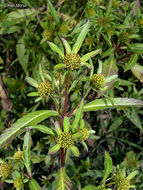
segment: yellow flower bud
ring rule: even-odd
[[[74,70],[79,69],[79,68],[81,64],[81,59],[79,55],[74,53],[69,53],[71,54],[67,54],[64,58],[64,61],[63,61],[66,66],[66,68],[70,70]]]
[[[96,88],[101,88],[105,87],[106,83],[105,77],[103,75],[99,74],[94,74],[92,78],[93,86],[94,84]]]
[[[14,159],[17,160],[22,160],[22,158],[24,154],[24,152],[22,151],[17,151],[14,155]]]
[[[82,141],[87,140],[89,136],[89,131],[85,128],[81,128],[83,129],[79,129],[79,131],[81,134],[82,135],[79,140]]]
[[[89,46],[94,44],[94,41],[92,37],[87,37],[85,40],[85,44]]]
[[[97,19],[99,20],[97,21],[99,26],[101,27],[105,27],[107,23],[107,18],[105,17],[101,17]]]
[[[72,137],[72,134],[69,132],[62,132],[58,137],[58,144],[59,144],[61,148],[68,148],[73,145],[74,145],[74,141]]]
[[[117,189],[120,190],[128,190],[130,186],[130,182],[129,179],[126,178],[122,178],[118,180],[116,184],[117,185]]]
[[[43,98],[50,94],[51,94],[52,90],[52,86],[50,82],[48,81],[44,81],[46,82],[41,82],[38,88],[38,92],[40,97]]]
[[[50,41],[52,39],[53,35],[53,31],[52,31],[48,29],[46,29],[45,31],[44,29],[43,35],[46,40]]]
[[[128,32],[122,32],[119,37],[119,38],[122,43],[129,42],[130,37]]]
[[[4,177],[5,178],[9,177],[7,176],[11,174],[12,168],[7,162],[5,162],[1,164],[0,167],[0,175]]]

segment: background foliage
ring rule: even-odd
[[[88,20],[90,23],[89,31],[83,44],[79,54],[83,55],[96,49],[101,49],[101,52],[90,60],[90,66],[97,71],[99,65],[103,64],[103,70],[102,74],[106,77],[113,75],[118,75],[117,79],[108,83],[108,88],[106,91],[106,95],[112,98],[133,98],[143,100],[143,91],[142,87],[143,75],[143,2],[135,1],[114,0],[110,1],[98,0],[84,0],[74,1],[66,0],[60,1],[54,0],[48,1],[42,0],[38,2],[25,0],[16,1],[2,1],[0,8],[0,95],[1,99],[0,106],[0,133],[11,126],[16,120],[29,113],[38,110],[55,110],[51,99],[45,104],[37,98],[32,98],[35,88],[27,84],[28,77],[34,78],[39,84],[41,81],[41,75],[39,65],[42,65],[42,70],[45,76],[49,77],[49,74],[53,72],[56,77],[57,82],[61,72],[65,78],[64,72],[60,70],[61,65],[55,66],[60,62],[60,58],[56,53],[52,51],[47,41],[53,42],[63,49],[62,38],[66,38],[72,47],[84,25]],[[75,189],[91,189],[100,184],[104,174],[104,160],[105,150],[109,153],[112,158],[114,167],[126,168],[127,175],[134,170],[140,171],[132,183],[136,185],[135,189],[143,189],[143,166],[142,162],[143,150],[142,144],[143,122],[142,117],[143,113],[142,108],[131,108],[118,106],[116,109],[101,110],[97,112],[85,112],[83,116],[88,129],[93,129],[96,133],[87,140],[88,150],[83,150],[83,146],[79,145],[80,157],[69,159],[67,163],[67,168],[66,172],[73,183]],[[44,134],[35,129],[31,131],[31,145],[25,145],[25,147],[31,146],[31,168],[26,167],[30,174],[31,172],[34,179],[30,180],[30,186],[25,180],[25,189],[38,189],[40,185],[44,189],[54,189],[56,174],[59,168],[59,160],[57,155],[49,155],[48,151],[54,141],[49,135],[49,131]],[[72,80],[73,88],[70,89],[70,98],[72,109],[80,102],[86,88],[87,88],[86,77],[89,71],[88,67],[81,68],[79,77],[73,71]],[[28,137],[28,129],[25,136],[19,134],[17,138],[0,150],[0,164],[4,160],[11,160],[15,152],[19,149],[23,150],[23,139]],[[103,94],[93,91],[87,96],[86,103],[104,97]],[[12,180],[5,183],[1,183],[1,189],[14,189]],[[53,119],[43,121],[42,125],[52,126]],[[59,175],[64,175],[60,169]],[[18,123],[15,129],[21,124]],[[21,5],[25,7],[17,7]]]

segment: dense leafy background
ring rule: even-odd
[[[142,89],[143,75],[143,2],[133,1],[113,0],[111,6],[109,1],[84,0],[74,1],[67,0],[63,1],[51,0],[59,16],[58,20],[54,19],[48,7],[48,1],[42,0],[38,2],[25,0],[17,1],[12,0],[0,5],[0,93],[1,100],[0,105],[0,133],[11,126],[16,120],[25,115],[36,110],[45,109],[49,110],[54,108],[51,100],[45,105],[36,101],[33,97],[26,96],[35,89],[29,86],[26,80],[26,76],[29,76],[40,82],[39,74],[37,71],[41,62],[45,73],[55,72],[54,73],[58,79],[60,73],[65,71],[54,70],[54,66],[61,61],[58,55],[53,53],[46,40],[53,42],[62,48],[61,37],[67,38],[71,46],[73,45],[83,24],[90,20],[90,29],[81,49],[79,54],[83,55],[93,50],[102,48],[102,52],[92,60],[96,72],[98,60],[103,61],[103,72],[104,76],[109,76],[113,74],[118,74],[119,78],[113,84],[109,83],[109,88],[106,94],[111,97],[134,98],[143,100],[143,89]],[[143,140],[143,119],[143,112],[141,108],[133,108],[119,107],[116,109],[112,109],[83,113],[88,127],[96,131],[96,134],[91,137],[87,142],[89,148],[88,152],[79,146],[79,150],[81,150],[80,158],[75,158],[68,160],[67,167],[67,174],[74,183],[74,189],[79,189],[87,185],[99,185],[100,181],[103,176],[104,162],[104,151],[108,151],[113,159],[114,166],[121,164],[127,167],[127,173],[136,169],[140,171],[136,179],[136,189],[142,190],[143,172],[143,166],[142,162],[143,150],[142,144]],[[52,189],[55,182],[55,178],[59,165],[58,155],[48,156],[49,145],[54,141],[47,135],[32,129],[32,149],[31,158],[32,166],[31,170],[34,177],[43,189]],[[90,69],[82,67],[80,76],[70,94],[70,100],[73,108],[77,105],[83,95],[83,89],[86,88],[86,76]],[[17,149],[23,147],[23,134],[4,148],[0,150],[0,155],[1,159],[7,159],[13,156]],[[86,100],[86,103],[103,96],[92,91]],[[1,189],[13,189],[11,184],[5,183],[1,185]],[[8,7],[8,3],[16,6],[17,3],[26,5],[25,8]],[[52,120],[42,122],[48,126],[52,125]],[[72,83],[77,76],[76,73],[73,73]],[[25,189],[30,188],[26,185]]]

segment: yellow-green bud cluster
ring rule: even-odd
[[[122,32],[119,37],[120,41],[123,43],[128,42],[130,38],[129,33],[127,32]]]
[[[92,37],[87,37],[85,40],[85,44],[89,46],[94,44],[94,41]]]
[[[89,136],[89,131],[85,128],[80,129],[79,131],[81,134],[82,135],[79,140],[82,141],[87,140]]]
[[[61,148],[68,148],[74,144],[74,139],[73,141],[72,134],[69,132],[62,132],[58,137],[58,144],[59,144]]]
[[[106,81],[104,76],[100,74],[94,74],[92,78],[93,86],[94,84],[96,88],[102,88],[106,85]]]
[[[0,175],[4,177],[5,178],[9,177],[7,176],[11,174],[12,168],[7,162],[5,162],[1,164],[0,167]]]
[[[53,31],[52,31],[48,29],[46,29],[45,31],[44,29],[43,35],[46,40],[50,41],[52,39],[53,35]]]
[[[119,6],[119,2],[117,0],[113,0],[112,3],[114,8],[117,9]]]
[[[98,25],[101,27],[105,27],[107,23],[107,18],[105,17],[102,17],[98,18]]]
[[[90,8],[90,10],[89,8],[87,13],[89,17],[93,17],[95,14],[95,12],[94,8]]]
[[[114,35],[115,33],[115,29],[113,28],[108,28],[107,33],[110,35]]]
[[[129,179],[125,178],[123,178],[119,179],[116,183],[117,187],[117,190],[128,190],[130,186],[130,182]]]
[[[67,69],[72,70],[74,70],[79,69],[79,68],[81,64],[81,59],[79,55],[74,53],[69,53],[71,54],[67,54],[64,58],[64,64],[65,64]]]
[[[24,154],[24,152],[22,151],[17,151],[14,155],[14,159],[17,160],[22,160],[22,158]]]
[[[60,27],[60,32],[62,33],[66,33],[68,30],[68,26],[64,24],[63,23]]]
[[[101,1],[102,0],[94,0],[94,3],[95,1],[97,5],[100,5]]]
[[[14,186],[15,188],[19,188],[19,189],[23,188],[23,182],[21,177],[18,177],[14,179]]]
[[[50,82],[49,81],[45,81],[41,83],[40,84],[38,88],[38,92],[40,97],[44,98],[45,96],[50,94],[52,91],[52,86]]]

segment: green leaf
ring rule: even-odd
[[[103,37],[107,43],[109,47],[112,47],[112,42],[111,41],[105,34],[101,33]]]
[[[143,82],[143,66],[142,66],[138,64],[135,65],[135,66],[131,68],[131,70],[135,77],[139,79],[140,82]]]
[[[138,59],[138,55],[137,54],[133,54],[135,55],[132,55],[129,61],[125,66],[124,71],[125,72],[129,70],[134,66],[136,65]]]
[[[103,66],[103,62],[100,60],[98,60],[98,64],[99,64],[97,72],[99,74],[103,73],[102,72]]]
[[[105,52],[103,53],[102,58],[108,57],[109,56],[113,54],[114,50],[114,48],[110,47],[112,48],[110,48]]]
[[[24,153],[24,163],[28,173],[28,175],[32,177],[31,172],[31,161],[29,160],[31,160],[30,156],[31,148],[31,138],[30,129],[27,129],[26,133],[24,137],[24,143],[23,147]]]
[[[97,49],[99,50],[96,50],[86,54],[81,58],[82,62],[86,62],[87,61],[91,58],[98,54],[101,50],[102,49]]]
[[[42,65],[40,63],[39,65],[39,73],[42,80],[43,81],[45,81],[42,69]]]
[[[47,110],[43,110],[41,111],[37,111],[30,113],[18,120],[17,121],[13,126],[7,129],[6,129],[4,133],[0,135],[0,148],[1,148],[10,142],[16,137],[25,131],[25,127],[32,125],[35,125],[40,122],[48,118],[49,117],[54,116],[58,116],[58,113],[55,111]]]
[[[28,64],[29,56],[26,52],[26,49],[24,43],[24,35],[18,42],[16,46],[16,51],[18,58],[19,62],[21,65],[26,75],[28,75],[27,64]]]
[[[63,43],[66,50],[66,54],[72,53],[71,52],[71,48],[68,42],[66,42],[68,41],[63,38],[62,39]]]
[[[31,179],[29,182],[29,186],[30,190],[41,190],[41,188],[38,183],[35,179]]]
[[[6,14],[6,15],[3,21],[0,25],[1,26],[5,26],[3,27],[7,26],[11,26],[22,22],[25,21],[23,20],[30,16],[34,15],[34,14],[39,12],[35,9],[18,9],[15,11],[11,11],[10,13]]]
[[[51,148],[48,153],[49,154],[54,154],[60,150],[60,148],[59,144],[57,144]]]
[[[79,151],[77,147],[73,145],[69,148],[71,150],[74,155],[74,156],[79,157],[80,153],[79,155]]]
[[[52,50],[56,52],[60,55],[63,57],[61,58],[64,58],[64,54],[58,47],[58,46],[51,42],[48,42],[49,45]]]
[[[80,49],[85,38],[88,32],[89,28],[89,20],[85,25],[81,32],[80,33],[73,47],[72,52],[76,54],[77,52],[78,54],[79,49]]]
[[[55,9],[50,1],[51,0],[47,0],[48,2],[49,9],[57,24],[61,23],[60,22],[60,19]]]
[[[8,34],[16,32],[20,30],[20,27],[18,26],[14,26],[8,27],[9,26],[5,27],[1,27],[0,30],[0,35],[3,34]]]
[[[68,117],[64,117],[63,125],[64,129],[64,132],[69,132],[69,128],[70,124],[69,119]]]
[[[112,102],[108,99],[104,99],[105,98],[101,99],[98,99],[91,102],[85,105],[84,104],[83,111],[83,112],[92,111],[96,111],[105,109],[109,108],[127,107],[136,106],[143,106],[143,101],[131,98],[112,98],[113,104],[114,102],[114,107],[113,106]]]
[[[72,131],[73,131],[77,128],[82,115],[82,112],[84,101],[82,98],[81,104],[77,112],[76,113],[75,118],[71,127]]]
[[[26,79],[27,82],[32,86],[36,88],[38,88],[38,84],[37,81],[36,81],[32,78],[27,76]]]
[[[43,133],[51,135],[55,135],[55,134],[52,129],[51,129],[44,125],[38,125],[34,126],[30,126],[29,128],[31,129],[35,129]]]
[[[103,68],[102,72],[105,77],[110,76],[116,74],[118,74],[118,68],[116,64],[116,61],[113,55],[112,55],[104,62],[103,67]]]
[[[71,181],[69,177],[67,176],[65,168],[61,168],[59,172],[58,171],[56,186],[55,190],[73,190],[72,182]]]
[[[128,44],[129,51],[141,54],[143,54],[143,44],[138,43],[134,43],[132,44]]]
[[[132,172],[127,176],[127,179],[131,180],[133,178],[138,174],[139,174],[139,170],[138,172],[137,170]]]
[[[109,16],[110,13],[112,8],[112,0],[107,0],[109,1],[106,8],[106,16]]]
[[[63,69],[66,68],[66,65],[64,64],[58,64],[53,68],[57,70],[59,69]]]
[[[99,188],[93,185],[88,185],[81,190],[98,190]]]
[[[110,75],[112,76],[106,77],[106,83],[108,83],[118,78],[118,75]]]
[[[113,169],[113,166],[112,159],[108,153],[106,151],[105,153],[105,157],[104,166],[105,170],[104,171],[104,175],[102,181],[103,182],[105,183],[105,181],[109,176]]]
[[[143,131],[142,123],[140,118],[138,114],[135,109],[129,110],[130,109],[125,109],[124,112],[126,117],[138,128],[142,131]]]
[[[30,92],[32,93],[28,93],[27,96],[34,97],[39,96],[39,93],[37,92]]]

